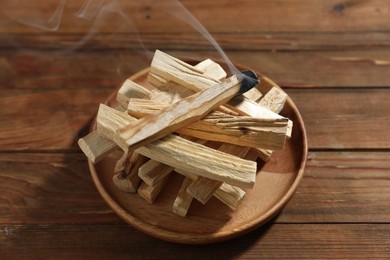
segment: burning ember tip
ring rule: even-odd
[[[260,81],[257,76],[253,71],[249,70],[243,70],[240,75],[242,78],[241,86],[240,89],[239,94],[242,94],[257,86],[260,82]]]

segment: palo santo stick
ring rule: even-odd
[[[238,187],[233,186],[226,183],[224,183],[214,192],[214,196],[235,211],[241,203],[244,198],[246,194],[245,191]]]
[[[149,185],[153,186],[166,176],[168,176],[173,170],[173,168],[167,165],[161,163],[154,160],[150,160],[147,162],[139,168],[138,174],[141,179],[148,185]]]
[[[101,136],[95,131],[94,131],[83,137],[78,140],[78,144],[81,149],[87,157],[90,160],[94,163],[96,163],[113,151],[117,148],[116,144],[110,140]]]
[[[205,75],[208,77],[217,81],[220,81],[227,78],[227,74],[223,68],[217,63],[209,59],[207,59],[203,61],[194,66],[197,70],[201,71],[203,75]],[[169,81],[149,71],[148,76],[148,81],[157,88],[159,88],[167,83]]]
[[[193,197],[199,201],[203,204],[206,204],[213,195],[216,190],[224,183],[222,182],[213,180],[208,178],[203,177],[199,177],[194,181],[193,181],[191,185],[187,188],[187,192]]]
[[[195,93],[191,90],[185,88],[179,87],[177,87],[177,84],[173,82],[167,82],[161,86],[150,91],[149,96],[150,100],[151,100],[156,103],[161,104],[172,104],[177,102]]]
[[[178,168],[193,172],[194,174],[226,182],[230,184],[242,187],[252,188],[256,177],[256,163],[217,151],[200,144],[192,142],[175,135],[171,134],[163,138],[150,143],[137,149],[136,152],[154,160],[167,164],[174,168]],[[118,129],[135,121],[135,119],[126,114],[111,108],[105,105],[101,104],[97,116],[97,127],[98,133],[112,140],[117,130]]]
[[[173,207],[173,212],[178,215],[184,217],[186,216],[189,208],[193,199],[193,197],[187,193],[187,189],[190,184],[192,183],[191,179],[186,177],[183,182],[178,194],[174,202]]]
[[[196,93],[196,92],[190,89],[184,87],[174,82],[165,79],[149,71],[148,76],[148,80],[157,88],[150,91],[150,99],[156,102],[160,103],[161,99],[165,99],[167,95],[171,97],[175,98],[175,101],[182,99]],[[194,66],[195,69],[202,71],[202,75],[204,75],[218,82],[222,80],[226,79],[227,74],[219,64],[209,59],[201,62]],[[225,113],[235,115],[239,115],[224,106],[219,106],[218,110]],[[261,98],[261,93],[254,88],[244,93],[244,95],[257,91],[256,95]],[[167,103],[164,100],[163,103]]]
[[[207,89],[221,82],[218,79],[212,78],[204,74],[202,70],[196,67],[182,61],[163,52],[156,50],[151,65],[151,72],[163,78],[177,83],[196,92]],[[260,92],[256,89],[253,88],[246,93],[256,92]],[[249,95],[244,93],[243,95]],[[250,93],[249,96],[253,96]]]
[[[227,105],[233,110],[244,114],[250,116],[257,118],[264,118],[271,119],[284,118],[284,117],[277,114],[253,101],[248,99],[245,97],[241,96],[237,96],[229,101]],[[290,119],[288,122],[288,128],[287,137],[291,137],[293,123]]]
[[[152,100],[157,103],[167,103],[171,104],[183,99],[192,95],[197,92],[190,89],[184,87],[174,82],[164,80],[165,83],[163,83],[157,88],[151,90],[149,96],[150,100]],[[217,108],[217,110],[228,114],[234,115],[238,115],[239,114],[235,112],[230,109],[229,109],[223,105],[222,105]],[[151,74],[153,73],[148,73]]]
[[[148,203],[153,204],[156,198],[164,186],[168,179],[170,175],[166,175],[157,182],[152,185],[148,185],[147,183],[143,182],[141,184],[139,188],[138,189],[138,195],[147,201]]]
[[[259,105],[260,105],[267,108],[272,111],[279,114],[283,108],[285,103],[287,99],[287,94],[283,91],[277,87],[273,87],[272,89],[268,91],[266,95],[260,100]]]
[[[203,73],[203,74],[213,79],[220,81],[224,79],[226,79],[227,75],[226,71],[217,63],[210,59],[207,59],[203,61],[194,66],[198,69],[204,72]]]
[[[131,98],[144,98],[148,95],[150,91],[142,86],[136,83],[129,79],[127,79],[122,85],[118,91],[117,94],[116,99],[121,105],[122,106],[126,108],[127,107],[128,99]]]
[[[203,177],[199,176],[193,182],[187,189],[187,192],[199,201],[204,204],[212,197],[214,193],[223,183],[223,182],[218,181]],[[242,158],[249,152],[250,148],[233,145],[224,143],[218,150],[229,154],[237,156]]]
[[[248,116],[234,116],[217,111],[213,111],[200,120],[194,122],[176,130],[177,133],[202,139],[234,144],[241,146],[253,147],[271,149],[282,149],[285,143],[288,123],[288,118],[272,119],[253,118]],[[127,112],[134,117],[139,118],[156,113],[167,106],[163,104],[157,104],[149,100],[139,99],[129,99]]]
[[[121,191],[134,193],[137,192],[141,180],[138,176],[138,170],[140,166],[146,162],[147,158],[136,153],[132,153],[129,159],[125,152],[124,155],[126,162],[124,165],[124,169],[119,172],[113,176],[113,182]]]
[[[234,210],[239,206],[243,199],[245,195],[246,194],[244,190],[238,187],[225,183],[224,183],[214,192],[214,196],[229,207],[230,208]],[[181,174],[192,181],[194,181],[199,177],[194,174],[188,171],[179,169],[175,169],[176,172]]]
[[[287,94],[277,86],[274,82],[269,79],[265,77],[262,77],[263,79],[262,83],[274,85],[273,86],[270,91],[268,91],[260,101],[259,103],[262,107],[263,106],[273,112],[278,113],[282,110],[287,99]],[[271,157],[273,152],[270,150],[261,149],[257,149],[258,154],[260,158],[264,161],[268,161],[270,157]],[[290,123],[289,121],[289,129],[290,129],[287,136],[291,136],[292,126],[292,122]]]
[[[218,80],[213,79],[203,74],[203,71],[192,66],[178,59],[160,51],[156,49],[151,65],[151,72],[167,80],[175,82],[181,85],[189,88],[196,92],[200,90],[203,90],[208,88],[219,83]],[[175,74],[171,72],[174,70]]]
[[[223,153],[196,143],[187,140],[174,135],[170,135],[140,148],[136,151],[148,157],[176,168],[180,168],[191,172],[197,175],[221,181],[241,187],[249,188],[253,188],[256,175],[256,163]]]
[[[221,83],[184,99],[162,110],[157,114],[144,117],[134,124],[127,125],[118,130],[117,134],[114,141],[124,150],[128,149],[133,150],[150,142],[173,132],[177,129],[187,124],[198,120],[203,117],[215,108],[224,103],[236,95],[245,91],[247,87],[251,88],[259,82],[256,79],[251,82],[240,79],[236,76],[233,76]]]
[[[78,144],[81,149],[88,158],[90,160],[94,163],[96,163],[113,151],[118,147],[113,141],[101,136],[95,131],[93,131],[86,136],[78,140]],[[132,97],[143,98],[149,94],[149,90],[139,85],[128,79],[123,83],[123,84],[118,91],[116,98],[119,103],[126,109],[129,98]]]

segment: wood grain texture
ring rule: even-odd
[[[305,32],[310,31],[327,32],[352,31],[357,32],[382,29],[389,29],[386,11],[389,7],[389,3],[378,0],[351,2],[342,2],[335,0],[326,1],[316,0],[309,1],[305,0],[288,1],[284,0],[267,0],[263,1],[237,0],[233,2],[225,0],[211,2],[206,0],[195,1],[191,0],[184,0],[183,5],[199,19],[210,32],[232,32],[239,33],[244,27],[246,31],[284,31]],[[128,16],[141,33],[158,33],[162,31],[179,32],[185,32],[193,29],[180,20],[161,11],[165,10],[178,12],[180,9],[175,1],[167,1],[160,3],[145,1],[138,3],[120,0],[118,7],[112,7],[105,19],[101,17],[102,24],[98,27],[100,32],[111,33],[135,32],[134,28],[124,23],[125,19],[117,12],[119,8]],[[44,13],[53,14],[59,4],[48,4],[50,0],[45,0],[32,4],[16,5],[11,2],[2,3],[2,8],[7,8],[9,16],[22,21],[34,21],[34,15]],[[87,33],[93,23],[73,15],[82,9],[82,3],[73,0],[68,1],[58,33],[78,33],[82,34]],[[16,22],[2,15],[1,23],[5,25],[0,32],[34,33],[40,30]],[[218,16],[208,10],[216,10],[226,15]],[[236,10],[241,7],[245,10],[246,16]],[[100,11],[105,11],[103,5]],[[366,19],[361,19],[362,15]]]
[[[387,89],[366,89],[356,89],[352,91],[345,89],[323,89],[314,91],[303,91],[287,90],[287,92],[298,105],[307,127],[309,147],[319,149],[333,148],[336,149],[361,149],[390,148],[390,142],[389,135],[381,131],[388,131],[390,115],[387,111],[390,103],[390,91]]]
[[[88,169],[86,159],[84,155],[76,153],[0,153],[0,162],[1,166],[0,181],[1,190],[0,195],[0,224],[43,224],[47,223],[68,224],[75,223],[82,224],[94,222],[97,223],[108,223],[119,222],[119,220],[108,206],[104,203],[96,190],[88,173]]]
[[[178,245],[157,240],[149,237],[125,225],[36,225],[17,225],[13,226],[5,225],[0,226],[1,256],[14,259],[22,259],[38,257],[48,259],[97,259],[129,259],[129,255],[135,259],[161,259],[162,254],[172,259],[183,259],[183,255],[190,259],[215,259],[216,256],[225,259],[299,259],[308,258],[312,259],[327,258],[357,259],[363,256],[369,256],[373,258],[385,259],[389,257],[389,252],[385,250],[390,247],[390,226],[385,224],[372,225],[362,224],[345,224],[341,225],[323,224],[304,225],[300,224],[280,224],[268,225],[241,238],[221,243],[202,246]],[[46,245],[45,250],[42,250],[42,245]],[[155,252],[164,252],[159,254]]]
[[[129,76],[151,64],[146,52],[160,48],[179,58],[220,58],[208,42],[183,22],[162,16],[161,11],[146,2],[118,0],[122,8],[139,28],[139,34],[117,13],[110,12],[98,27],[96,20],[81,19],[74,14],[82,8],[83,1],[67,0],[60,26],[57,31],[45,31],[18,23],[14,18],[31,18],[39,9],[49,18],[59,1],[40,0],[6,9],[3,3],[14,4],[22,1],[3,1],[0,5],[0,21],[0,137],[0,258],[9,259],[128,259],[133,256],[137,259],[279,259],[328,258],[332,259],[389,258],[389,167],[389,85],[390,43],[389,2],[380,0],[343,1],[337,0],[265,0],[261,1],[239,0],[185,0],[181,1],[207,28],[235,64],[243,64],[266,75],[283,87],[295,102],[303,116],[311,149],[305,175],[297,191],[282,213],[266,226],[238,239],[222,243],[198,247],[178,245],[153,239],[123,224],[102,201],[89,176],[85,158],[74,144],[78,138],[86,134],[99,102],[103,102],[111,92]],[[140,48],[139,35],[146,50],[139,54],[133,52]],[[140,5],[136,12],[130,12],[133,4]],[[97,29],[95,34],[86,33],[92,28]]]
[[[355,222],[370,223],[380,222],[385,223],[390,223],[390,154],[388,151],[382,152],[371,152],[367,151],[353,152],[311,152],[308,158],[305,175],[298,190],[278,220],[282,222],[316,222],[349,223]]]
[[[235,63],[244,65],[256,71],[261,72],[283,87],[293,88],[340,87],[388,87],[390,56],[389,52],[381,48],[360,48],[356,50],[350,50],[336,51],[332,50],[318,51],[309,51],[277,52],[241,50],[237,51],[227,51],[228,57]],[[134,73],[149,66],[150,62],[147,52],[139,53],[129,50],[106,50],[74,52],[70,55],[63,53],[38,52],[34,54],[21,50],[6,52],[0,52],[0,86],[10,88],[48,89],[89,88],[113,89]],[[222,59],[217,53],[212,51],[189,51],[173,51],[169,54],[182,58],[197,58],[201,60],[207,58]],[[322,69],[315,69],[320,65]]]
[[[109,92],[104,90],[88,90],[84,89],[60,90],[60,89],[36,91],[28,90],[3,90],[0,90],[0,101],[4,107],[1,111],[1,125],[0,144],[1,150],[56,150],[73,148],[77,148],[77,140],[84,135],[88,133],[90,121],[96,111],[99,100],[103,101]]]

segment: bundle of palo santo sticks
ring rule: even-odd
[[[130,80],[126,80],[117,93],[118,108],[112,108],[101,103],[96,118],[97,130],[80,139],[78,143],[84,153],[94,164],[118,148],[123,149],[123,156],[117,161],[113,174],[113,182],[121,191],[136,193],[150,203],[154,202],[171,174],[182,174],[185,178],[173,204],[173,212],[185,217],[193,198],[204,204],[213,196],[234,210],[239,206],[245,195],[245,189],[254,187],[257,173],[257,158],[267,161],[272,154],[272,150],[282,149],[287,138],[291,137],[292,121],[279,115],[287,98],[286,94],[275,84],[265,77],[261,78],[262,84],[274,85],[268,93],[262,93],[256,88],[250,88],[259,83],[257,79],[246,79],[246,75],[228,77],[220,65],[208,59],[193,66],[160,51],[156,51],[151,64],[148,80],[154,88],[142,86]]]

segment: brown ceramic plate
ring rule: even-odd
[[[141,198],[135,194],[130,194],[119,191],[113,184],[112,180],[114,164],[121,154],[118,150],[95,165],[89,162],[90,171],[96,186],[102,197],[120,218],[135,228],[147,234],[160,239],[174,242],[190,244],[206,244],[226,240],[243,234],[253,230],[267,222],[279,212],[293,195],[303,175],[307,154],[307,141],[303,122],[298,110],[291,99],[288,100],[281,114],[291,119],[294,124],[292,134],[292,138],[288,140],[283,150],[274,152],[272,157],[267,163],[261,163],[254,188],[247,190],[247,194],[239,208],[235,212],[213,197],[205,206],[194,200],[185,219],[172,213],[172,205],[181,184],[182,176],[175,174],[170,177],[169,182],[163,189],[157,198],[154,204],[149,204]],[[132,76],[132,80],[143,85],[148,85],[146,78],[149,69],[145,69]],[[115,92],[109,98],[106,103],[111,106],[116,106]],[[268,91],[269,86],[262,84],[258,87],[264,94]]]

